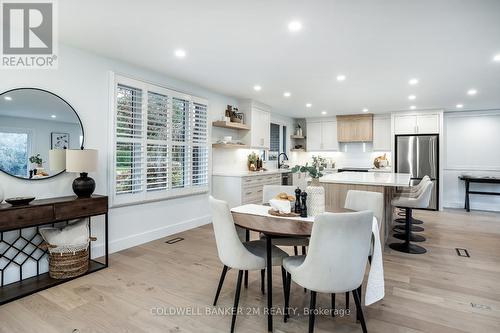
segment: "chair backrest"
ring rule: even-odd
[[[324,213],[315,217],[308,252],[303,264],[294,271],[292,279],[302,286],[313,291],[328,293],[339,293],[354,290],[361,285],[364,275],[371,242],[373,213],[368,211],[349,213]]]
[[[264,259],[257,257],[248,251],[241,242],[238,236],[234,222],[227,202],[220,200],[218,200],[210,196],[209,201],[214,231],[218,253],[220,259],[223,264],[232,268],[240,268],[245,261],[262,261],[264,264]]]
[[[426,174],[418,184],[412,187],[411,188],[411,196],[416,197],[420,196],[424,189],[426,184],[432,181],[431,180]]]
[[[263,203],[269,203],[269,200],[274,198],[277,194],[282,193],[286,193],[295,197],[295,191],[296,187],[294,186],[282,185],[264,185],[263,188]]]
[[[344,208],[349,209],[356,211],[360,211],[367,210],[371,211],[376,218],[379,225],[379,228],[383,220],[384,204],[384,197],[382,193],[369,191],[349,190],[346,197],[345,204]]]
[[[432,194],[432,190],[434,185],[433,181],[428,180],[421,190],[419,194],[415,197],[415,201],[413,205],[413,208],[427,208],[429,205]]]

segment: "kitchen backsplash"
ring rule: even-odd
[[[288,154],[289,160],[287,163],[292,167],[297,164],[304,164],[311,161],[313,155],[319,155],[335,162],[336,167],[364,167],[369,168],[373,167],[373,160],[378,156],[384,155],[384,152],[375,152],[371,151],[371,144],[356,143],[340,144],[340,151],[330,152],[292,152]],[[259,154],[260,150],[244,149],[212,149],[212,168],[213,172],[235,171],[243,171],[247,170],[247,156],[254,151]],[[264,168],[271,169],[276,168],[277,164],[276,161],[271,161],[264,164]],[[392,166],[391,152],[385,152],[389,161],[389,166]]]

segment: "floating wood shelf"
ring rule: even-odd
[[[291,135],[291,137],[290,135],[291,139],[306,139],[306,137],[304,136]]]
[[[303,148],[297,149],[294,148],[290,149],[290,151],[295,152],[303,152],[307,151]]]
[[[215,121],[211,124],[216,127],[217,127],[233,129],[240,130],[250,130],[250,128],[248,125],[240,123],[229,122],[223,121]]]
[[[215,143],[211,145],[213,148],[232,149],[247,149],[251,148],[247,145],[237,144],[227,144],[219,143]]]

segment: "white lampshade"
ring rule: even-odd
[[[61,171],[65,169],[66,169],[66,150],[64,149],[52,149],[50,150],[49,151],[49,169],[55,171]]]
[[[94,149],[89,149],[77,150],[70,149],[72,150],[66,150],[66,171],[69,172],[86,173],[96,171],[97,165],[98,151]]]

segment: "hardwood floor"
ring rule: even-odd
[[[230,315],[205,314],[210,311],[229,309],[232,305],[237,273],[229,270],[217,307],[211,306],[222,267],[218,259],[211,225],[178,234],[186,240],[173,244],[166,244],[164,239],[152,242],[111,255],[109,268],[5,305],[0,307],[0,332],[229,332]],[[424,220],[427,255],[408,255],[386,250],[384,257],[386,296],[382,301],[364,308],[369,332],[496,332],[500,326],[500,214],[477,212],[466,213],[460,210],[450,210],[443,212],[415,212],[415,217]],[[267,301],[260,291],[260,272],[251,272],[248,289],[242,289],[240,301],[244,314],[237,316],[236,332],[266,332],[266,316],[245,313],[251,308],[262,311]],[[328,316],[316,316],[316,332],[361,332],[361,326],[355,322],[355,310],[350,316],[332,318]],[[307,332],[307,316],[292,315],[288,323],[284,324],[281,316],[275,316],[275,332]],[[296,284],[292,289],[291,306],[301,308],[307,306],[310,298]],[[277,306],[283,306],[280,271],[275,268],[273,297]],[[157,315],[158,311],[168,311],[175,308],[193,311],[190,315]],[[330,302],[329,295],[318,295],[317,305],[328,310]],[[471,258],[459,257],[455,252],[456,247],[468,249]],[[344,295],[337,295],[337,308],[344,308]],[[350,307],[354,309],[353,299]]]

